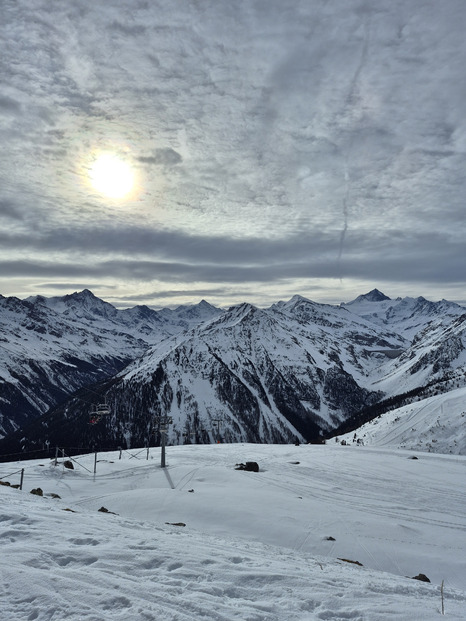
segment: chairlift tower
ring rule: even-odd
[[[212,422],[215,426],[216,424],[216,431],[217,443],[220,443],[220,426],[223,422],[223,420],[222,418],[218,418],[216,419],[212,419]]]
[[[155,422],[160,434],[161,438],[161,469],[166,467],[165,459],[165,455],[166,437],[168,433],[169,429],[169,425],[173,423],[172,417],[168,416],[155,416]]]
[[[189,425],[187,426],[187,430],[184,434],[183,432],[183,437],[188,439],[189,443],[192,443],[196,438],[196,431],[191,429],[191,426]]]

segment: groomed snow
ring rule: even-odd
[[[24,468],[24,491],[0,487],[2,502],[0,513],[1,577],[3,593],[0,603],[1,618],[10,621],[118,621],[191,621],[201,619],[221,621],[414,620],[427,621],[441,617],[440,584],[444,580],[445,618],[464,621],[466,614],[466,492],[464,488],[466,457],[415,453],[399,450],[339,446],[225,444],[204,446],[167,447],[167,468],[160,469],[160,449],[146,450],[99,454],[94,476],[94,455],[76,457],[74,471],[48,460],[0,464],[0,478],[19,483],[19,469]],[[259,464],[259,473],[235,470],[235,464],[253,460]],[[421,572],[430,578],[431,584],[410,579]],[[44,498],[27,493],[38,486],[44,491]],[[114,514],[98,512],[102,505]],[[337,558],[359,561],[363,567]]]
[[[374,419],[360,427],[357,431],[340,436],[337,440],[351,443],[361,441],[366,445],[417,450],[439,453],[466,455],[466,387],[462,387],[418,401],[385,413],[379,418]]]

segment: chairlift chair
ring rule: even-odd
[[[111,412],[109,406],[105,403],[101,404],[96,405],[96,414],[99,416],[109,415]]]
[[[91,410],[90,424],[95,425],[101,420],[102,416],[110,415],[111,413],[110,408],[106,402],[99,404],[93,406]]]

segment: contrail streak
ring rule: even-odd
[[[342,281],[341,268],[341,262],[346,234],[348,227],[348,202],[350,186],[349,181],[349,177],[347,163],[345,166],[345,194],[343,198],[343,228],[340,237],[339,249],[337,261],[338,267],[338,271],[340,282]]]

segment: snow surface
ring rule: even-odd
[[[389,446],[393,448],[402,448],[432,452],[466,455],[466,388],[462,387],[448,392],[421,400],[385,413],[380,418],[376,418],[360,427],[354,432],[340,436],[337,440],[355,443],[363,441],[364,445],[379,446]]]
[[[127,451],[99,454],[94,476],[94,455],[76,457],[74,471],[48,460],[0,464],[0,477],[16,484],[21,467],[25,467],[23,492],[1,486],[0,541],[2,552],[0,614],[9,621],[96,621],[137,620],[296,621],[327,620],[402,621],[438,619],[441,615],[441,583],[444,579],[445,618],[463,621],[466,616],[466,494],[464,487],[466,457],[417,453],[417,461],[409,451],[344,446],[221,444],[216,445],[167,447],[167,469],[160,468],[160,448]],[[253,460],[259,464],[260,472],[235,471],[235,464]],[[421,572],[430,577],[430,584],[410,579]],[[44,498],[27,493],[38,486],[44,490]],[[102,505],[115,514],[97,512]],[[338,558],[361,562],[363,567]]]

